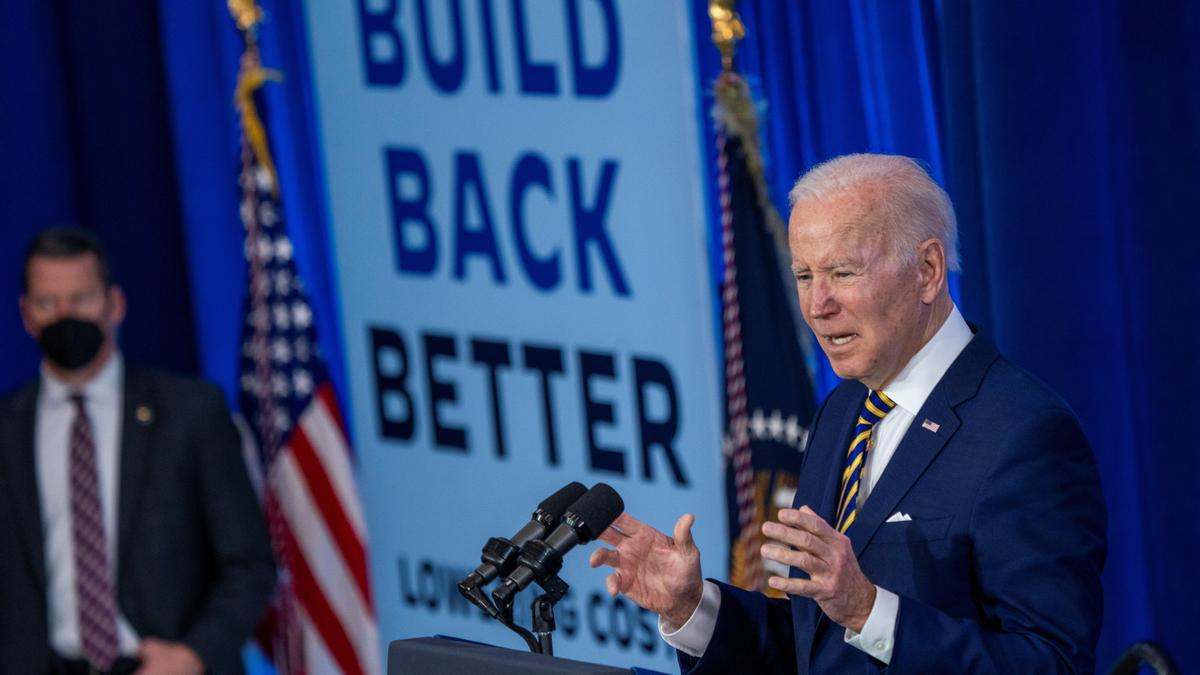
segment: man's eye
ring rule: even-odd
[[[811,273],[797,273],[795,276],[798,282],[805,283],[809,282],[811,279]]]
[[[840,270],[833,273],[833,277],[836,279],[847,279],[855,275],[849,271]]]

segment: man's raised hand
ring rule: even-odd
[[[640,606],[661,615],[669,625],[677,628],[686,622],[699,604],[703,591],[699,552],[690,534],[695,518],[690,514],[681,515],[674,528],[674,537],[669,537],[624,512],[600,535],[600,539],[615,549],[599,548],[592,553],[589,564],[594,568],[606,564],[615,570],[606,578],[606,588],[611,595],[623,594]]]

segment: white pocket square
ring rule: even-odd
[[[885,522],[888,523],[904,522],[908,522],[912,521],[912,517],[908,514],[903,512],[898,511],[889,517]]]

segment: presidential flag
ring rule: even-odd
[[[723,258],[721,297],[724,344],[726,397],[725,439],[727,496],[731,539],[730,580],[739,587],[779,595],[765,584],[771,574],[787,576],[787,569],[760,559],[761,524],[775,518],[779,509],[791,507],[815,402],[805,356],[794,287],[783,225],[767,195],[758,145],[756,116],[747,85],[733,70],[726,70],[715,84],[719,189]]]
[[[236,96],[241,122],[240,216],[244,225],[247,278],[240,360],[239,403],[253,453],[261,473],[258,479],[280,577],[268,614],[259,630],[259,641],[279,673],[381,673],[378,632],[368,576],[366,529],[343,419],[319,349],[311,305],[295,262],[279,199],[279,184],[263,121],[260,89],[273,75],[261,67],[252,24],[242,27],[246,40]]]

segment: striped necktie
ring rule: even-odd
[[[842,478],[836,521],[836,529],[844,534],[856,518],[860,478],[867,458],[867,452],[873,447],[872,438],[872,430],[894,407],[895,403],[881,392],[869,391],[858,418],[853,439],[848,449],[846,463]]]
[[[71,395],[76,414],[71,427],[69,475],[77,608],[82,654],[94,667],[102,671],[110,669],[118,654],[117,611],[108,558],[108,550],[100,494],[95,443],[92,426],[86,412],[83,395]]]

